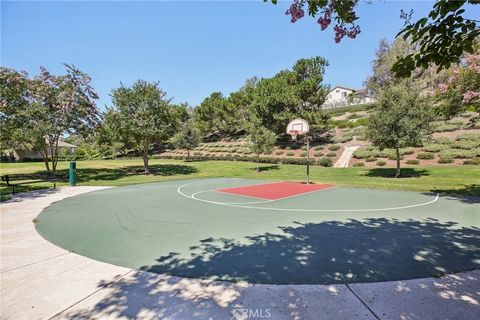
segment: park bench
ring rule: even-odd
[[[54,178],[49,178],[37,177],[33,179],[28,178],[26,179],[21,180],[21,179],[15,176],[9,175],[2,175],[1,179],[8,187],[12,187],[12,194],[15,195],[16,193],[16,187],[20,185],[25,185],[44,182],[52,182],[53,184],[53,189],[56,189],[56,183],[61,180],[60,179]],[[12,181],[16,181],[13,184]]]

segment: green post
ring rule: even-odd
[[[76,162],[72,161],[70,162],[69,173],[69,182],[70,186],[75,186],[76,184]]]

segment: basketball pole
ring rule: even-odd
[[[306,184],[309,184],[309,168],[310,164],[309,147],[309,138],[307,134],[306,137],[306,150],[307,154],[306,165],[307,165],[306,172]]]

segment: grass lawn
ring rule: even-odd
[[[168,160],[152,159],[150,163],[153,174],[149,175],[143,174],[142,159],[130,159],[128,160],[90,160],[77,162],[78,185],[93,185],[116,186],[179,179],[222,177],[232,177],[274,180],[286,180],[303,181],[305,177],[305,166],[299,165],[262,165],[259,173],[255,172],[255,164],[247,162],[223,161],[209,161],[187,162],[175,160]],[[394,168],[328,168],[315,166],[311,168],[311,180],[318,183],[323,182],[347,186],[373,188],[417,191],[422,192],[428,191],[455,194],[480,196],[480,167],[474,166],[450,167],[446,166],[426,167],[406,167],[402,169],[404,178],[393,179]],[[45,171],[44,164],[40,162],[28,163],[1,163],[1,175],[9,174],[22,175],[39,174]],[[21,192],[52,187],[52,183],[36,183],[19,186],[17,190]],[[68,162],[60,162],[58,166],[58,176],[65,180],[58,185],[68,185]],[[2,200],[8,199],[11,189],[2,182],[0,189]]]

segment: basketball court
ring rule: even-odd
[[[267,181],[230,178],[173,181],[113,188],[83,194],[54,203],[40,214],[36,223],[37,231],[49,241],[63,248],[100,261],[130,268],[184,277],[277,284],[324,284],[386,281],[428,277],[476,269],[480,266],[480,234],[479,203],[459,198],[410,192],[353,188],[324,184],[305,184],[297,182]]]

